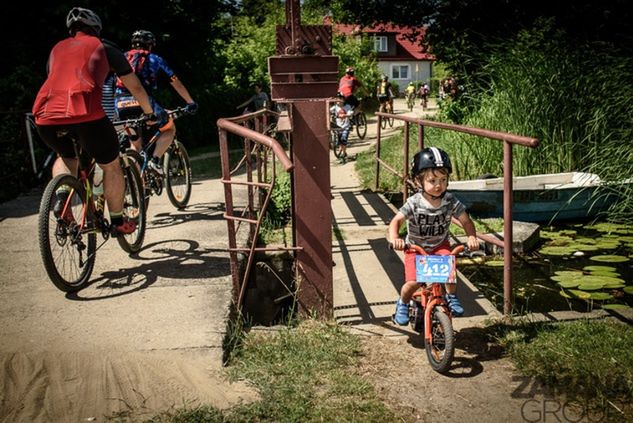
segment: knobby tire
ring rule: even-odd
[[[143,183],[138,169],[132,160],[128,166],[123,168],[125,183],[125,192],[123,208],[123,216],[136,222],[136,230],[130,234],[125,235],[121,234],[117,237],[118,243],[125,252],[132,254],[141,250],[143,244],[146,228],[146,209],[143,191]]]
[[[65,292],[76,292],[87,285],[94,267],[96,244],[96,234],[94,230],[86,233],[81,232],[82,217],[87,207],[85,190],[81,182],[72,175],[65,174],[54,177],[47,185],[41,200],[38,221],[38,230],[40,251],[45,269],[50,279],[57,288]],[[57,199],[57,191],[61,186],[71,193],[68,206],[72,213],[72,222],[56,218],[53,209]],[[85,220],[94,220],[93,212],[89,209]]]
[[[431,328],[432,342],[425,341],[425,347],[428,360],[434,370],[440,373],[445,373],[450,369],[454,355],[454,334],[452,324],[450,318],[441,308],[437,307],[432,311],[431,322]]]
[[[357,134],[360,139],[364,139],[366,135],[367,131],[367,120],[366,115],[363,111],[356,116],[356,130]]]
[[[165,153],[163,169],[165,173],[167,194],[170,201],[176,208],[181,209],[186,207],[190,198],[192,189],[191,168],[189,157],[184,145],[180,142],[174,139],[174,146]]]

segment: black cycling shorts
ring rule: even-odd
[[[107,117],[102,118],[94,121],[63,125],[38,125],[37,129],[40,136],[44,142],[60,156],[64,158],[74,158],[75,154],[72,142],[71,137],[75,138],[83,150],[100,164],[106,164],[111,162],[117,158],[119,154],[119,150],[117,134],[115,128]]]

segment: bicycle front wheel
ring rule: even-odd
[[[94,230],[86,231],[82,219],[92,217],[92,213],[87,213],[86,192],[80,181],[73,176],[65,174],[56,176],[48,184],[41,199],[38,221],[38,230],[40,251],[45,269],[50,279],[57,288],[65,292],[74,292],[80,290],[88,284],[94,266],[96,246],[96,234]]]
[[[454,334],[451,321],[447,314],[440,308],[434,308],[431,320],[431,342],[425,338],[425,347],[428,360],[434,370],[440,373],[446,373],[450,368],[454,354]]]
[[[164,167],[166,178],[166,183],[167,193],[170,201],[176,208],[181,209],[186,207],[189,201],[192,189],[191,174],[191,167],[189,157],[185,148],[181,142],[174,140],[174,144],[172,148],[165,153],[164,162]]]
[[[143,184],[138,169],[133,162],[130,165],[123,168],[125,183],[125,191],[123,207],[123,216],[136,223],[136,230],[129,234],[120,234],[117,238],[118,243],[124,251],[130,254],[140,251],[143,243],[146,229],[146,210],[143,192]]]
[[[333,153],[337,159],[341,157],[341,153],[338,147],[338,137],[339,133],[336,131],[331,130],[333,131],[330,131],[330,145],[333,152]]]
[[[366,135],[367,131],[367,118],[365,113],[361,111],[356,117],[356,130],[357,134],[360,139],[364,139]]]
[[[126,150],[126,154],[130,160],[130,164],[134,164],[136,167],[142,183],[143,190],[143,194],[145,206],[145,211],[147,211],[149,207],[149,203],[152,192],[151,191],[150,183],[145,176],[149,173],[142,170],[147,166],[146,160],[146,156],[142,155],[135,150],[130,148]]]

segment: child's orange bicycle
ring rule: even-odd
[[[416,280],[421,286],[413,295],[409,309],[410,326],[418,333],[424,333],[425,348],[429,362],[434,370],[440,373],[446,373],[450,368],[454,355],[454,333],[452,325],[452,315],[449,307],[445,299],[445,291],[443,285],[447,283],[456,283],[456,264],[455,256],[465,249],[464,245],[459,245],[454,248],[449,255],[429,255],[423,248],[416,245],[406,244],[405,250],[416,250]]]

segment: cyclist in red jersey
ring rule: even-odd
[[[38,132],[44,142],[59,155],[52,169],[53,176],[66,173],[76,174],[78,163],[69,135],[74,136],[81,148],[94,158],[103,170],[104,178],[104,193],[108,206],[114,235],[119,233],[128,234],[135,231],[135,223],[122,217],[124,189],[124,177],[119,161],[118,141],[115,129],[102,108],[102,87],[109,72],[113,71],[120,77],[138,100],[149,122],[166,121],[165,117],[157,118],[154,114],[147,94],[122,52],[114,45],[99,38],[102,26],[99,16],[89,9],[75,7],[67,14],[66,23],[71,36],[57,43],[51,51],[48,62],[48,76],[38,93],[32,109]],[[59,191],[54,211],[60,214],[69,192]]]
[[[339,93],[343,96],[344,104],[347,104],[354,108],[355,108],[359,105],[359,101],[353,94],[356,88],[361,87],[362,83],[354,76],[354,67],[348,67],[344,76],[340,78],[339,85]]]

